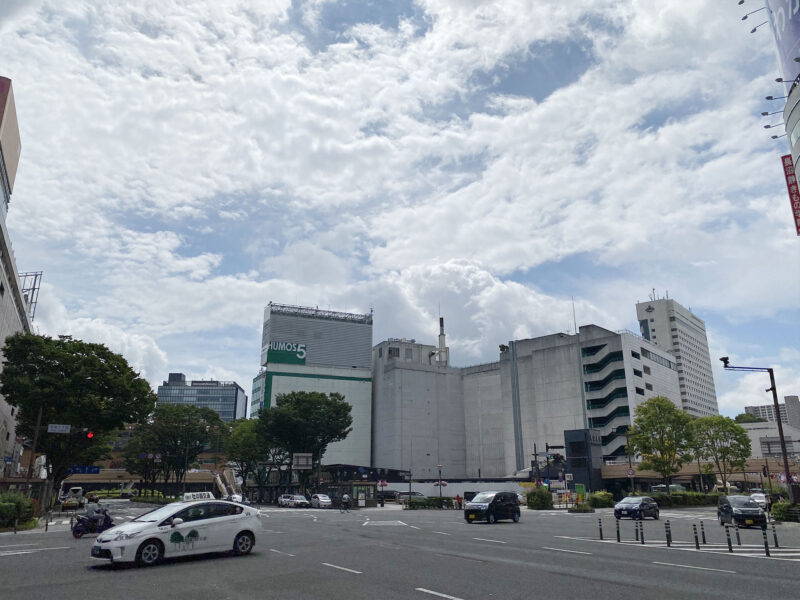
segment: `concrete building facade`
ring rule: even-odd
[[[750,458],[773,458],[782,461],[782,454],[777,422],[745,423],[739,424],[747,431],[751,444],[751,451]],[[800,429],[784,423],[783,430],[788,456],[795,460],[800,459]]]
[[[259,388],[260,398],[253,398],[253,406],[265,411],[274,406],[277,395],[296,391],[307,391],[342,394],[350,406],[353,419],[352,430],[345,440],[330,444],[322,460],[323,464],[340,464],[369,466],[371,457],[372,399],[372,314],[349,313],[271,303],[265,308],[262,341],[261,365],[264,369],[263,378]]]
[[[20,136],[11,80],[0,76],[0,340],[5,340],[7,336],[20,332],[29,332],[31,328],[30,300],[22,286],[6,224],[6,217],[12,195],[21,149]],[[5,472],[15,472],[19,470],[22,446],[16,435],[16,409],[12,407],[0,395],[0,477]]]
[[[780,418],[782,423],[790,425],[800,430],[800,399],[796,396],[784,396],[784,403],[778,405]],[[745,413],[764,419],[771,422],[776,422],[775,408],[773,403],[764,405],[750,406],[745,406]]]
[[[642,337],[673,355],[677,368],[683,410],[695,417],[709,416],[719,414],[708,346],[705,323],[690,311],[674,300],[666,298],[637,303],[636,310]]]
[[[248,400],[243,388],[235,382],[230,382],[211,380],[195,380],[187,382],[184,373],[170,373],[167,381],[157,388],[158,404],[190,405],[202,408],[210,408],[217,412],[222,420],[227,423],[246,416],[248,407]]]
[[[535,449],[543,452],[546,444],[564,446],[566,431],[591,430],[590,437],[601,445],[602,456],[613,457],[624,453],[625,435],[637,405],[653,396],[665,396],[680,406],[677,368],[673,356],[631,332],[616,333],[594,325],[581,327],[577,335],[555,334],[532,339],[512,341],[501,346],[499,362],[456,369],[437,357],[444,356],[442,337],[438,347],[404,339],[390,339],[375,346],[373,354],[373,466],[410,470],[413,477],[435,477],[441,463],[444,477],[460,478],[503,477],[528,469]]]

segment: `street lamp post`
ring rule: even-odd
[[[441,476],[442,470],[442,465],[438,463],[437,468],[438,466],[439,479],[438,484],[439,482],[439,490],[440,494],[439,495],[441,499],[442,495],[442,480]]]
[[[793,505],[797,500],[789,469],[788,457],[782,423],[780,418],[780,414],[777,390],[774,376],[774,372],[772,368],[755,367],[736,367],[729,364],[729,359],[727,356],[719,359],[723,362],[724,370],[758,372],[766,372],[769,374],[771,387],[766,390],[772,392],[775,414],[779,437],[784,469],[784,474],[789,494],[789,500]]]

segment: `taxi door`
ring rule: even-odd
[[[162,538],[164,545],[164,557],[174,557],[197,553],[213,551],[210,543],[214,537],[210,535],[211,517],[211,503],[203,503],[190,506],[173,516]],[[174,525],[174,519],[180,519],[184,522]],[[160,531],[165,528],[159,527]]]
[[[242,522],[247,515],[244,511],[244,507],[233,504],[221,503],[214,503],[212,510],[212,526],[213,534],[215,538],[214,542],[217,548],[221,550],[230,550],[233,546],[235,537],[242,528]]]

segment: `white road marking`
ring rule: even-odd
[[[591,555],[593,553],[587,552],[570,550],[566,549],[547,547],[542,547],[542,549],[571,553],[587,555]]]
[[[452,534],[438,531],[434,531],[432,532],[436,534],[446,535],[450,535]]]
[[[17,544],[0,546],[0,548],[20,547],[21,546],[33,546],[40,545],[37,543],[31,543],[29,544]]]
[[[408,527],[415,529],[420,529],[419,527],[411,525],[408,525]]]
[[[335,565],[328,563],[321,563],[325,566],[329,566],[329,567],[341,570],[355,574],[362,574],[362,572],[343,567]]]
[[[430,590],[423,588],[414,588],[418,591],[429,594],[439,597],[444,598],[451,600],[463,600],[457,597]]]
[[[0,552],[0,557],[24,554],[30,554],[48,550],[59,550],[70,549],[70,547],[55,547],[53,548],[42,548],[30,549],[14,551],[4,551]]]
[[[671,563],[659,562],[654,561],[653,564],[685,568],[700,570],[719,572],[734,574],[737,572],[735,571],[710,568],[700,567],[688,565],[675,564]]]
[[[503,541],[495,540],[480,538],[472,538],[472,539],[480,541],[485,541],[489,542],[502,544],[506,544],[508,542]]]
[[[274,549],[270,549],[270,551],[276,553],[286,555],[293,557],[297,556],[296,555]]]

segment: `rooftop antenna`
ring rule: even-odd
[[[578,335],[576,334],[578,333],[577,326],[576,316],[575,307],[574,296],[572,296],[572,304],[573,316],[574,334]]]

